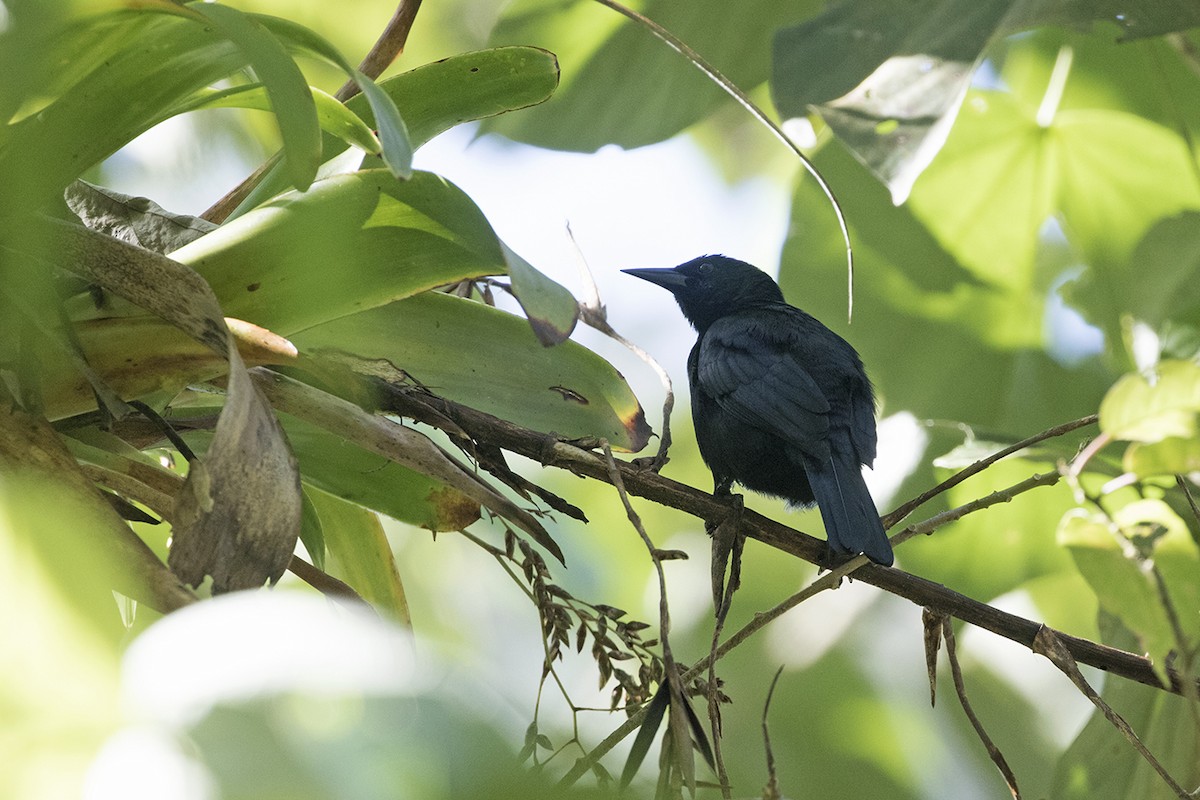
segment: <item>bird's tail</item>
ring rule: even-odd
[[[879,515],[862,476],[861,468],[853,457],[834,452],[824,461],[805,458],[806,471],[826,529],[829,545],[833,551],[852,554],[864,553],[873,562],[889,566],[893,564],[893,551],[881,523]]]

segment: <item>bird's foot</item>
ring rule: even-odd
[[[741,524],[744,507],[743,495],[729,494],[731,508],[719,523],[706,522],[706,530],[712,538],[711,575],[714,606],[718,620],[723,619],[728,610],[733,594],[740,585],[741,557],[745,539]]]
[[[666,452],[660,452],[653,456],[636,458],[630,461],[631,465],[640,470],[645,470],[658,474],[670,459]]]
[[[831,571],[845,564],[852,559],[856,557],[856,554],[836,551],[827,545],[817,563],[819,573],[827,571]]]

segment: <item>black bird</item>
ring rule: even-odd
[[[700,453],[714,475],[715,495],[729,495],[732,483],[803,506],[818,503],[832,552],[848,554],[864,553],[875,563],[892,565],[893,552],[861,473],[862,465],[872,465],[876,454],[875,402],[872,387],[854,347],[810,315],[786,303],[777,283],[753,265],[720,255],[708,255],[673,268],[631,269],[623,271],[669,290],[699,336],[687,360],[693,418]]]

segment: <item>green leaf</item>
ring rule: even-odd
[[[1131,114],[1102,110],[1063,110],[1045,127],[1014,97],[996,92],[972,91],[945,146],[915,186],[910,200],[916,214],[950,252],[980,277],[997,285],[1020,287],[1031,283],[1041,228],[1053,213],[1060,212],[1069,240],[1093,267],[1123,262],[1154,223],[1188,208],[1200,208],[1200,187],[1186,142],[1178,133]],[[996,253],[1006,254],[1002,262],[996,260]]]
[[[405,123],[391,98],[377,86],[372,79],[359,71],[326,39],[310,29],[285,19],[259,15],[258,20],[282,40],[301,52],[319,57],[338,67],[358,84],[372,111],[382,147],[382,158],[396,177],[406,179],[412,175],[412,160],[414,148],[410,140]],[[328,154],[320,159],[327,160]]]
[[[1149,444],[1134,443],[1127,449],[1123,459],[1123,465],[1125,470],[1143,478],[1200,472],[1200,439],[1192,438],[1169,437]]]
[[[311,185],[321,161],[321,135],[315,103],[303,74],[279,41],[255,18],[233,8],[216,3],[198,2],[187,6],[205,17],[223,34],[233,41],[246,55],[251,67],[267,91],[278,122],[287,166],[293,185],[302,192]]]
[[[1197,428],[1197,416],[1200,412],[1200,365],[1186,361],[1162,361],[1149,377],[1134,373],[1123,376],[1108,392],[1100,406],[1100,429],[1116,439],[1150,443],[1173,437],[1193,437]]]
[[[1066,299],[1096,325],[1107,325],[1127,314],[1160,330],[1169,319],[1181,322],[1200,319],[1200,282],[1195,277],[1200,274],[1200,214],[1189,211],[1158,222],[1138,244],[1131,255],[1121,264],[1108,264],[1088,270],[1080,279],[1063,287]]]
[[[381,153],[381,145],[372,130],[360,118],[334,97],[314,87],[309,87],[315,104],[319,123],[322,130],[369,153],[376,154]],[[205,89],[176,110],[179,114],[187,111],[212,108],[243,108],[271,111],[272,107],[267,91],[260,83],[217,90]]]
[[[1046,354],[1045,297],[1030,274],[996,284],[972,274],[914,213],[911,203],[895,208],[883,187],[841,147],[830,146],[817,153],[816,165],[837,190],[849,218],[856,259],[854,323],[845,323],[846,291],[845,248],[824,197],[811,180],[800,181],[794,197],[779,278],[786,297],[825,323],[856,347],[879,391],[885,415],[908,408],[920,419],[954,420],[1000,432],[1013,441],[1067,419],[1092,413],[1112,378],[1089,362],[1065,367]],[[979,386],[1003,386],[1005,391],[979,392]],[[1005,268],[1016,266],[1007,258],[1000,262]]]
[[[779,31],[774,37],[774,62],[771,83],[772,97],[783,118],[805,117],[813,105],[838,136],[887,186],[897,205],[907,197],[915,180],[942,147],[984,48],[1012,10],[1009,0],[920,0],[901,4],[891,0],[873,0],[838,4],[813,19]]]
[[[310,496],[310,490],[302,487],[302,498],[301,525],[299,537],[310,557],[314,566],[321,570],[325,569],[326,546],[321,522]]]
[[[434,531],[461,530],[480,518],[479,504],[444,483],[369,452],[310,423],[290,415],[280,414],[280,420],[298,458],[305,483],[326,493],[387,515],[397,520]]]
[[[1116,534],[1103,517],[1076,510],[1064,516],[1059,526],[1058,542],[1069,549],[1079,570],[1097,595],[1102,607],[1136,633],[1160,677],[1165,680],[1165,665],[1168,654],[1179,646],[1154,580],[1129,553],[1123,552]],[[1127,505],[1115,512],[1114,521],[1135,546],[1146,550],[1159,570],[1186,636],[1193,642],[1200,636],[1200,620],[1193,611],[1200,606],[1200,556],[1184,522],[1162,500],[1140,500]]]
[[[382,157],[395,177],[409,180],[413,173],[412,163],[415,148],[411,142],[405,123],[393,101],[377,84],[364,74],[356,71],[354,75],[371,107],[382,146]]]
[[[415,150],[438,134],[456,125],[541,103],[551,96],[558,84],[558,65],[553,53],[531,47],[506,47],[454,56],[383,80],[378,85],[403,111],[411,147]],[[255,207],[285,189],[286,183],[282,171],[273,169],[238,208],[235,215]],[[366,96],[354,96],[345,105],[370,125],[376,124],[371,102]],[[326,135],[323,145],[323,158],[328,161],[346,150],[344,140]]]
[[[485,123],[484,129],[542,147],[589,152],[611,143],[630,148],[665,140],[734,102],[684,58],[642,28],[609,10],[590,3],[565,4],[554,0],[521,0],[508,4],[490,39],[495,44],[534,44],[555,52],[563,63],[564,84],[552,102],[530,112]],[[673,0],[649,0],[636,8],[703,54],[709,62],[748,92],[766,81],[770,71],[769,38],[777,27],[793,23],[822,7],[818,0],[744,0],[736,4],[713,0],[680,3]]]
[[[212,286],[228,316],[249,321],[285,336],[324,322],[461,279],[504,272],[504,258],[494,232],[474,203],[454,185],[431,173],[417,172],[409,182],[399,182],[385,170],[372,170],[322,180],[305,193],[290,192],[171,254],[174,259],[193,266]]]
[[[1191,27],[1196,12],[1163,13],[1162,9],[1145,6],[1133,12],[1127,4],[1114,2],[1090,4],[1029,4],[1000,0],[855,0],[833,6],[820,15],[775,34],[772,97],[784,118],[804,117],[813,106],[848,147],[888,186],[897,204],[905,200],[915,181],[942,147],[976,69],[990,43],[1005,34],[1043,24],[1085,26],[1101,18],[1125,24],[1128,38]]]
[[[121,27],[122,44],[103,59],[98,51],[85,74],[45,108],[11,126],[5,147],[0,152],[0,186],[28,185],[45,194],[24,198],[27,204],[37,205],[57,195],[82,173],[170,115],[170,109],[200,89],[234,73],[248,65],[247,55],[227,38],[198,23],[172,14],[150,13],[126,14],[119,15],[129,23]],[[78,23],[86,28],[98,28],[103,36],[112,29],[113,20],[107,14]],[[75,53],[55,52],[64,63],[72,61]]]
[[[579,318],[579,305],[573,295],[566,289],[537,270],[519,255],[505,247],[505,254],[511,281],[511,288],[537,337],[546,346],[558,345],[569,337]]]
[[[598,355],[570,341],[553,348],[545,348],[522,318],[485,305],[444,294],[427,293],[320,325],[294,335],[293,340],[303,353],[349,353],[359,359],[378,360],[404,372],[437,394],[535,430],[551,432],[570,438],[590,436],[607,438],[615,448],[636,451],[646,445],[650,432],[639,403],[620,374]]]
[[[413,625],[402,582],[388,541],[378,517],[371,511],[315,489],[310,489],[308,493],[319,517],[330,557],[330,574],[343,580],[374,606],[393,619],[408,627]]]

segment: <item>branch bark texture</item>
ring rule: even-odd
[[[396,412],[406,414],[432,405],[475,439],[576,474],[612,483],[604,457],[585,448],[597,445],[593,442],[566,442],[440,398],[409,396],[389,398],[394,407],[413,403],[411,408],[393,407]],[[961,594],[945,586],[896,568],[881,567],[868,563],[855,570],[852,577],[917,604],[977,626],[1032,649],[1043,624],[1001,610]],[[617,465],[627,493],[686,512],[706,522],[719,523],[728,513],[730,507],[710,494],[619,460]],[[1076,661],[1141,683],[1181,694],[1183,687],[1178,673],[1169,669],[1170,686],[1162,686],[1146,657],[1056,631],[1057,637]],[[825,552],[824,541],[746,509],[741,520],[747,536],[812,564],[820,564]]]

